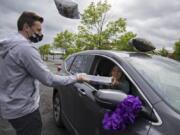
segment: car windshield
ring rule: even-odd
[[[164,100],[174,108],[179,111],[180,111],[180,63],[172,60],[162,59],[136,58],[133,57],[128,60],[130,63],[141,75],[154,89]]]

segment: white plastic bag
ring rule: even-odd
[[[59,12],[62,16],[73,19],[79,19],[80,17],[78,8],[78,4],[71,0],[54,0],[54,1]]]

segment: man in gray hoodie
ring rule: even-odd
[[[86,81],[86,77],[84,74],[80,74],[72,76],[61,76],[55,75],[50,72],[47,67],[43,62],[38,51],[31,43],[36,43],[42,40],[43,37],[42,32],[42,28],[43,18],[32,12],[23,12],[19,18],[17,24],[18,29],[18,33],[12,36],[0,41],[0,116],[5,119],[9,121],[16,131],[17,135],[41,135],[42,123],[39,111],[39,101],[40,97],[39,90],[38,85],[39,87],[38,81],[48,86],[52,86],[65,85],[71,84],[77,81]]]

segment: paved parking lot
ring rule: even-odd
[[[52,88],[41,85],[40,88],[41,97],[40,104],[40,109],[43,122],[43,135],[69,135],[69,133],[65,130],[67,129],[61,129],[57,128],[53,120],[52,109]],[[0,135],[16,135],[14,130],[9,124],[7,121],[0,119]],[[56,72],[56,69],[54,63],[50,62],[47,63],[47,64],[49,68],[52,72]]]

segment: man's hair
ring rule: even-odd
[[[26,11],[22,13],[17,22],[18,31],[21,31],[23,28],[23,26],[26,22],[30,27],[35,23],[33,22],[38,21],[42,23],[43,23],[44,20],[43,17],[40,16],[33,12],[28,12]]]

